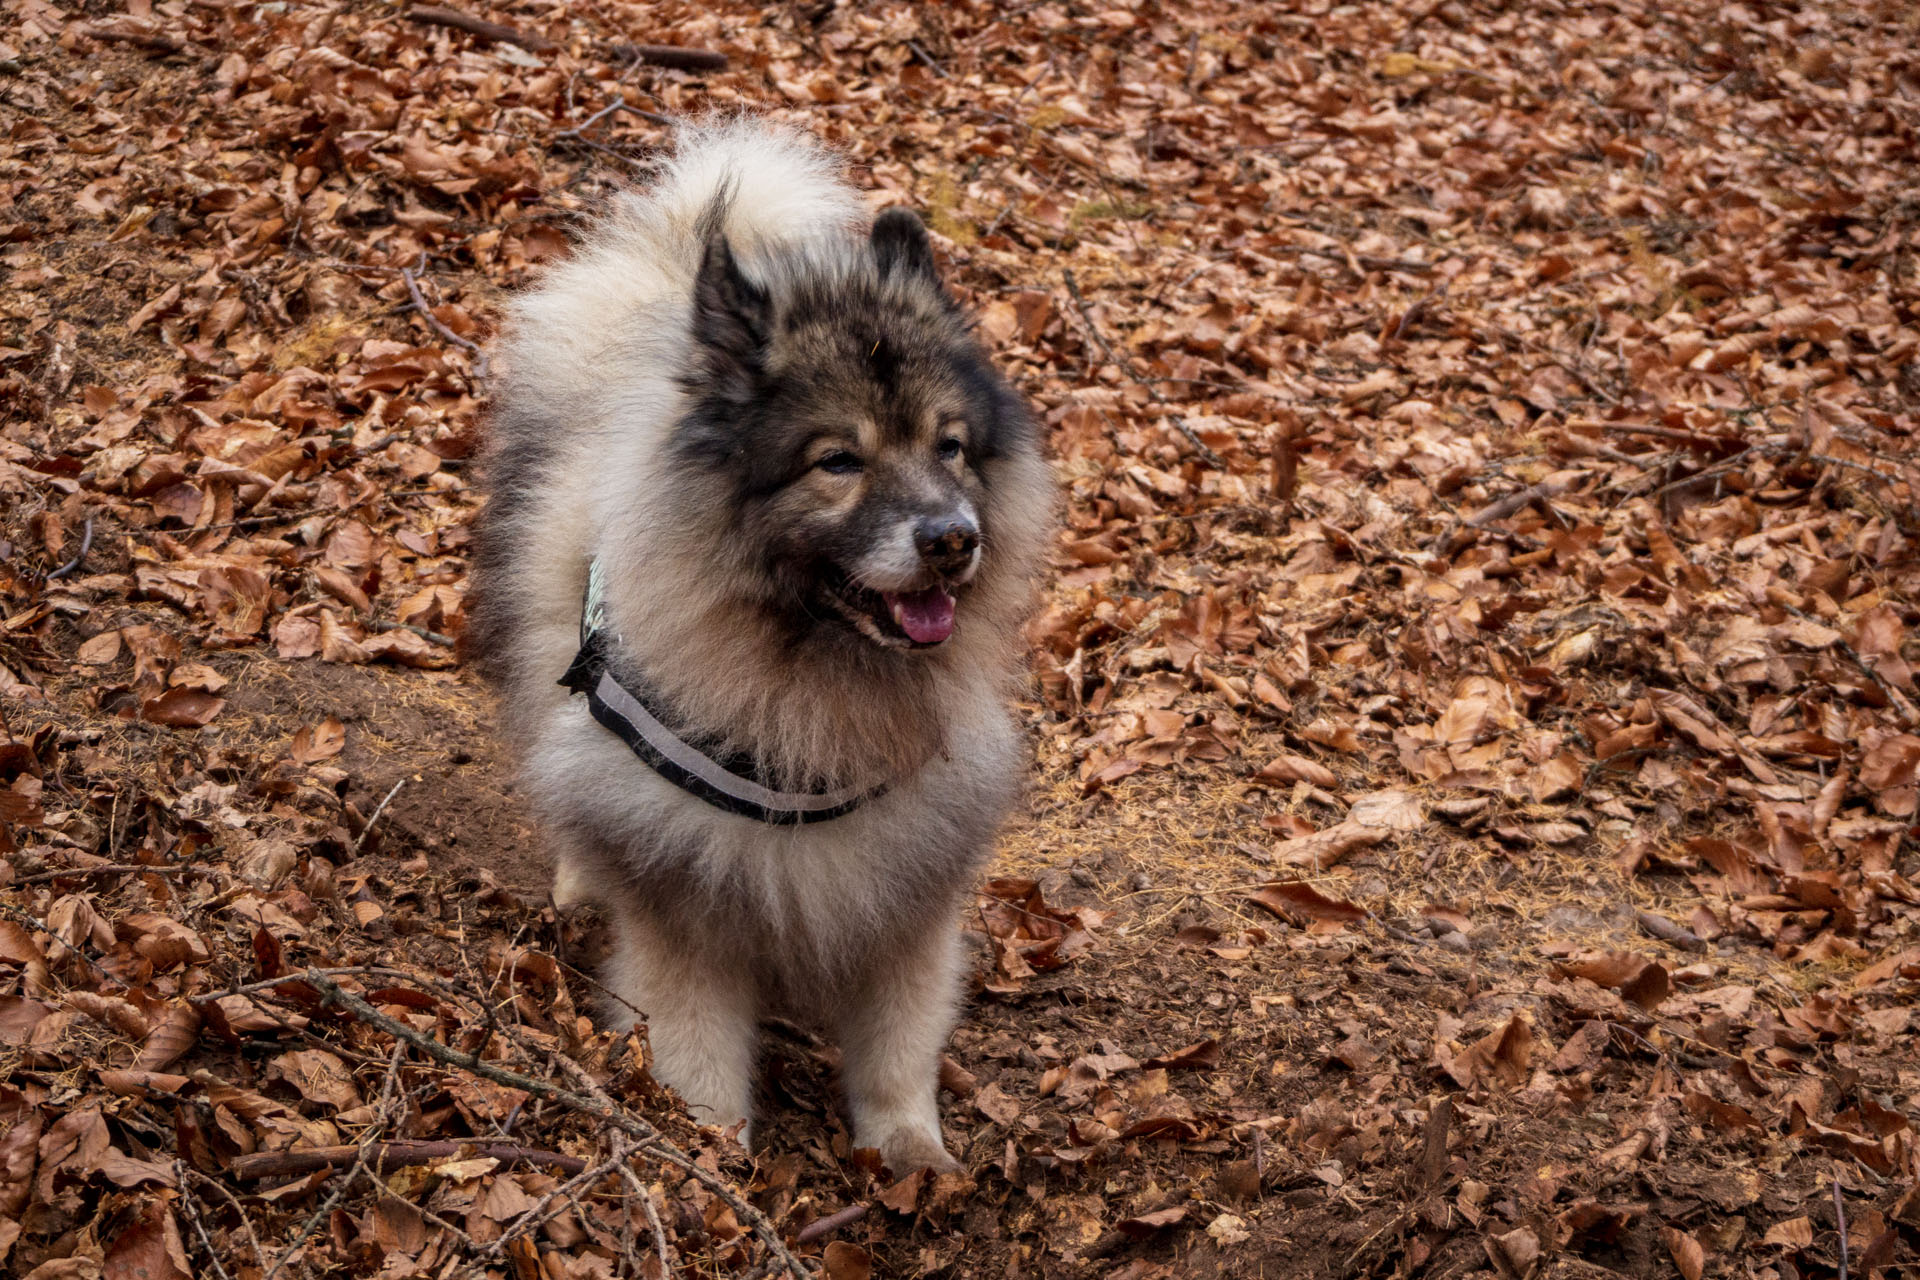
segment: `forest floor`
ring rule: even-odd
[[[1004,1277],[1900,1276],[1920,1271],[1920,777],[1920,451],[1920,11],[1903,0],[1540,3],[786,4],[524,0],[471,11],[518,33],[494,40],[367,0],[0,0],[0,1100],[0,1270],[31,1277],[802,1275]],[[753,1155],[690,1123],[646,1075],[644,1042],[593,1025],[595,923],[546,906],[546,867],[459,644],[493,323],[613,183],[641,181],[678,115],[743,106],[778,113],[843,148],[862,187],[925,212],[956,287],[1047,424],[1067,517],[1033,639],[1034,786],[967,921],[978,970],[944,1077],[947,1134],[968,1175],[890,1181],[848,1148],[827,1046],[799,1027],[769,1028],[764,1140]]]

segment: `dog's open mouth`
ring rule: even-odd
[[[893,647],[933,647],[946,641],[955,629],[956,601],[954,595],[940,585],[914,591],[878,591],[852,584],[837,576],[823,591],[827,600],[848,622],[874,642]]]

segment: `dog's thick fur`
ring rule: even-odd
[[[874,223],[826,150],[763,122],[685,124],[675,156],[650,190],[621,196],[571,257],[513,305],[503,346],[507,375],[491,424],[490,501],[477,538],[472,644],[498,689],[526,791],[555,853],[558,898],[602,905],[616,936],[605,982],[647,1018],[657,1075],[714,1124],[749,1120],[758,1018],[777,1013],[820,1020],[840,1038],[856,1145],[877,1147],[891,1168],[949,1167],[935,1103],[938,1055],[952,1024],[958,988],[957,910],[1018,787],[1026,752],[1007,705],[1018,666],[1018,638],[1054,505],[1032,417],[990,365],[935,271],[919,222],[897,210]],[[786,787],[886,784],[884,793],[844,817],[804,826],[774,826],[726,813],[662,780],[556,682],[575,653],[588,564],[600,560],[618,672],[643,681],[667,703],[683,730],[750,753]],[[950,639],[922,646],[831,606],[830,578],[912,590],[900,511],[936,500],[978,524],[978,556],[950,585],[958,602]],[[867,460],[858,475],[820,450],[841,445]]]

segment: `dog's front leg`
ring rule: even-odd
[[[751,978],[736,949],[698,945],[677,934],[670,934],[631,906],[614,910],[615,942],[604,972],[607,988],[645,1014],[655,1078],[678,1092],[698,1122],[724,1127],[750,1120],[758,1012]],[[629,1026],[637,1019],[632,1008],[611,1009],[615,1024]],[[749,1146],[750,1124],[743,1124],[738,1138]]]
[[[937,1104],[939,1057],[954,1022],[960,954],[958,936],[943,914],[938,923],[895,952],[882,958],[843,1011],[839,1021],[844,1080],[853,1121],[855,1146],[878,1148],[887,1166],[899,1177],[924,1166],[943,1172],[961,1167],[945,1150]]]

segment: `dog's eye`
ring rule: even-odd
[[[960,456],[963,448],[961,441],[954,437],[949,436],[940,441],[938,447],[938,456],[943,461],[952,461]]]
[[[863,462],[858,456],[848,450],[835,450],[820,457],[814,464],[817,468],[833,474],[850,474],[860,472],[863,468]]]

